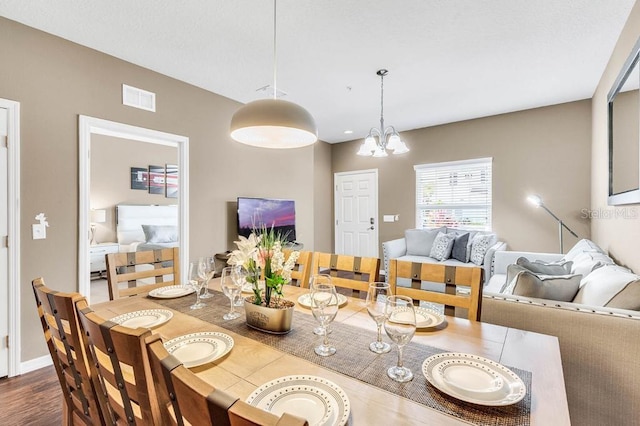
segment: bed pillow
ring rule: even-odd
[[[424,256],[429,256],[435,239],[439,232],[444,232],[446,228],[435,228],[433,229],[410,229],[405,231],[405,237],[407,250],[406,255]]]
[[[578,292],[582,275],[550,275],[536,274],[523,268],[512,280],[503,293],[528,297],[568,302],[572,301]]]
[[[170,243],[178,241],[178,227],[171,225],[141,225],[144,233],[146,242],[149,243]]]
[[[447,234],[443,232],[439,232],[436,237],[433,243],[429,256],[437,260],[442,261],[446,260],[450,257],[455,238],[455,234]]]
[[[473,239],[471,250],[470,261],[477,265],[482,265],[484,261],[484,258],[488,250],[497,242],[497,238],[496,234],[477,234]]]
[[[536,274],[553,275],[564,275],[571,274],[571,271],[573,263],[572,261],[562,261],[549,263],[537,260],[535,261],[531,261],[524,257],[517,258],[516,264]]]

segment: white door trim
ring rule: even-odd
[[[179,188],[178,198],[179,212],[180,259],[181,265],[188,265],[189,233],[188,207],[189,203],[188,185],[189,179],[188,137],[158,131],[106,120],[87,116],[79,115],[79,190],[78,237],[79,241],[78,248],[78,291],[90,300],[89,225],[89,218],[90,202],[89,198],[90,186],[90,145],[92,134],[97,134],[165,145],[177,147],[178,151],[178,165],[181,172],[178,184]],[[188,268],[182,267],[181,272],[180,282],[186,282]]]
[[[8,109],[8,210],[8,234],[9,238],[8,259],[8,304],[9,355],[8,376],[12,377],[21,374],[20,363],[21,344],[20,321],[21,312],[20,297],[20,197],[20,103],[15,101],[0,99],[0,107]]]
[[[378,182],[379,178],[378,169],[366,169],[362,170],[358,170],[343,172],[338,172],[334,173],[334,215],[333,225],[334,229],[334,252],[338,253],[337,241],[338,243],[337,234],[337,229],[336,222],[338,214],[336,210],[338,206],[336,202],[336,184],[338,176],[343,176],[367,173],[373,173],[375,178],[375,211],[376,221],[374,231],[374,240],[376,241],[375,256],[373,257],[379,257],[379,228],[380,224],[379,213],[379,202],[378,197],[379,193]]]

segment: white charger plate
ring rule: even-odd
[[[168,352],[177,358],[187,368],[194,367],[217,360],[230,352],[234,345],[233,338],[226,334],[218,332],[201,332],[180,336],[163,343]]]
[[[281,415],[285,412],[307,419],[311,426],[344,426],[349,418],[350,410],[349,400],[345,392],[334,383],[320,377],[304,375],[300,376],[287,376],[279,378],[264,384],[254,391],[247,400],[249,404],[271,412],[277,415]]]
[[[311,295],[310,293],[306,293],[302,295],[297,299],[300,305],[306,308],[311,309]],[[345,306],[348,302],[348,301],[347,297],[342,294],[338,293],[337,294],[339,307],[341,307]]]
[[[120,315],[110,319],[110,321],[117,323],[117,324],[131,328],[136,328],[141,327],[150,329],[164,324],[172,318],[173,314],[170,310],[160,309],[152,309],[150,310],[144,310],[136,311]]]
[[[422,365],[422,371],[427,380],[435,387],[446,394],[467,402],[488,406],[504,406],[516,403],[523,399],[526,393],[526,387],[520,377],[503,365],[482,357],[470,354],[460,353],[442,353],[427,358]]]
[[[184,296],[192,293],[196,290],[190,286],[174,285],[172,286],[166,286],[157,288],[149,292],[149,296],[156,298],[161,298],[165,299],[176,298]]]
[[[420,307],[414,307],[416,319],[416,328],[420,329],[436,327],[444,322],[444,316],[440,313],[433,310]],[[394,310],[392,316],[396,321],[402,322],[403,318],[403,314],[407,310],[399,307]]]

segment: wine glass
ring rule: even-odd
[[[382,341],[382,329],[385,319],[385,310],[387,298],[392,295],[391,294],[390,284],[383,282],[372,282],[369,286],[365,304],[368,312],[372,319],[376,322],[377,328],[377,341],[373,342],[369,345],[369,348],[372,352],[380,354],[389,352],[391,349],[391,345]]]
[[[230,299],[230,311],[223,316],[223,320],[231,320],[239,317],[241,314],[235,311],[235,306],[234,301],[238,294],[240,293],[242,285],[241,281],[237,275],[242,273],[243,269],[237,266],[229,266],[222,269],[221,286],[224,294]]]
[[[202,272],[201,263],[200,258],[198,261],[194,261],[190,262],[189,269],[189,283],[194,289],[196,293],[196,302],[190,306],[190,309],[200,309],[207,305],[200,300],[200,294],[203,286],[205,282],[205,278]]]
[[[215,273],[215,258],[212,256],[207,257],[201,258],[202,262],[201,270],[205,277],[205,282],[203,287],[204,289],[200,297],[202,299],[212,298],[215,295],[209,291],[208,284],[213,277]]]
[[[335,287],[331,282],[330,276],[325,275],[315,276],[311,285],[311,292],[310,296],[311,308],[314,317],[320,324],[324,331],[323,343],[314,349],[316,354],[322,356],[329,356],[336,353],[336,348],[329,345],[328,340],[327,326],[333,321],[338,311],[338,299]]]
[[[320,336],[324,336],[327,332],[329,335],[332,331],[328,326],[326,327],[318,326],[313,329],[313,333]],[[324,277],[328,277],[329,283],[330,281],[330,276],[322,274],[318,275],[316,275],[312,277],[311,278],[310,289],[313,288],[313,285],[316,280],[322,280],[326,281],[328,279]]]
[[[411,370],[403,366],[403,349],[405,345],[409,343],[415,333],[416,327],[416,317],[412,299],[407,296],[399,296],[388,296],[385,307],[385,315],[386,319],[384,325],[386,333],[389,337],[398,346],[398,361],[396,366],[391,367],[386,371],[389,377],[398,382],[405,382],[410,381],[413,377]]]

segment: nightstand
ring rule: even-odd
[[[106,269],[106,260],[105,255],[112,253],[119,253],[119,244],[112,242],[104,242],[106,243],[101,243],[89,246],[90,268],[90,273],[99,273],[101,278],[103,273]]]

